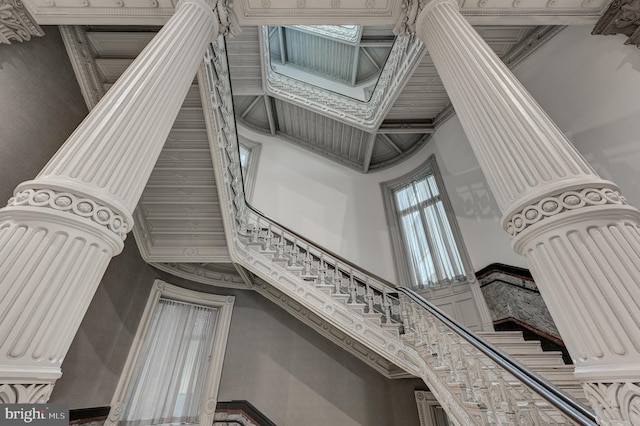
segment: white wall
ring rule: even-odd
[[[440,127],[430,142],[415,155],[403,163],[389,169],[367,175],[363,175],[285,142],[247,131],[249,137],[264,142],[253,203],[259,209],[296,231],[369,270],[395,282],[395,273],[379,184],[416,168],[434,152],[475,270],[496,262],[527,268],[527,261],[511,250],[510,241],[500,224],[501,215],[458,120],[454,117]],[[571,27],[563,31],[518,67],[515,73],[603,177],[618,182],[631,203],[640,205],[640,160],[640,53],[637,48],[623,45],[624,37],[590,36],[591,27]]]
[[[624,45],[625,36],[590,36],[591,27],[573,27],[563,31],[546,46],[528,59],[526,64],[517,69],[516,74],[557,124],[602,177],[617,182],[630,203],[640,207],[640,50],[634,46]],[[545,74],[539,73],[543,67]]]

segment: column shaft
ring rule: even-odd
[[[218,19],[211,4],[201,0],[181,0],[174,15],[75,131],[35,179],[19,185],[7,207],[0,210],[0,393],[0,402],[46,402],[61,371],[60,367],[110,259],[122,250],[124,238],[133,225],[131,217],[202,59],[206,47],[218,33]]]
[[[454,0],[433,0],[425,5],[416,21],[418,35],[425,43],[490,186],[504,214],[503,221],[505,229],[513,238],[513,248],[529,260],[534,278],[576,365],[576,375],[583,381],[585,389],[604,424],[632,424],[633,400],[639,398],[640,365],[640,211],[626,204],[615,184],[601,179],[507,68],[462,16]]]

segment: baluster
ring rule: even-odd
[[[365,299],[368,306],[368,313],[372,313],[376,311],[374,311],[373,300],[373,293],[371,288],[369,284],[368,277],[365,277]]]
[[[326,276],[327,267],[324,261],[324,254],[322,253],[321,252],[320,257],[318,270],[319,280],[319,284],[322,285],[327,285]],[[335,293],[335,284],[333,287],[332,293]]]
[[[345,292],[343,288],[344,284],[342,275],[338,268],[338,264],[336,261],[336,263],[333,275],[334,287],[337,291],[338,292],[344,294],[348,294],[348,292]]]
[[[258,243],[259,234],[260,228],[260,216],[258,216],[256,222],[253,227],[252,238],[252,243]]]
[[[271,223],[269,223],[264,235],[264,251],[271,251],[272,237],[273,236],[272,231],[272,227]]]
[[[284,236],[284,232],[281,232],[280,236],[276,244],[276,258],[279,259],[283,259],[285,258],[284,254],[285,244]]]
[[[308,276],[312,275],[311,265],[312,263],[312,258],[309,251],[309,247],[307,245],[305,253],[303,257],[303,271],[302,275],[304,276]]]
[[[293,243],[293,247],[291,249],[291,253],[289,263],[290,266],[296,266],[298,261],[298,255],[299,251],[297,243],[297,238],[294,237]]]
[[[350,269],[349,274],[349,290],[351,298],[350,303],[358,303],[357,300],[357,295],[356,284],[354,280],[353,271],[353,269]]]
[[[385,289],[383,292],[383,305],[385,316],[385,323],[390,324],[392,323],[391,318],[391,307],[392,303]]]

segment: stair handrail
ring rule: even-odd
[[[398,291],[427,311],[448,328],[519,380],[526,385],[567,416],[573,421],[581,425],[597,426],[596,415],[586,407],[522,364],[492,344],[477,336],[422,297],[414,291],[405,287],[397,287]]]

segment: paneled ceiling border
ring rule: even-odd
[[[386,115],[424,55],[426,50],[423,43],[414,35],[407,35],[397,37],[370,100],[364,102],[285,76],[274,71],[271,65],[271,58],[270,51],[267,45],[269,38],[268,29],[265,25],[260,33],[260,43],[262,51],[263,83],[263,88],[266,94],[318,113],[327,117],[332,118],[369,132],[373,132],[380,126]]]

